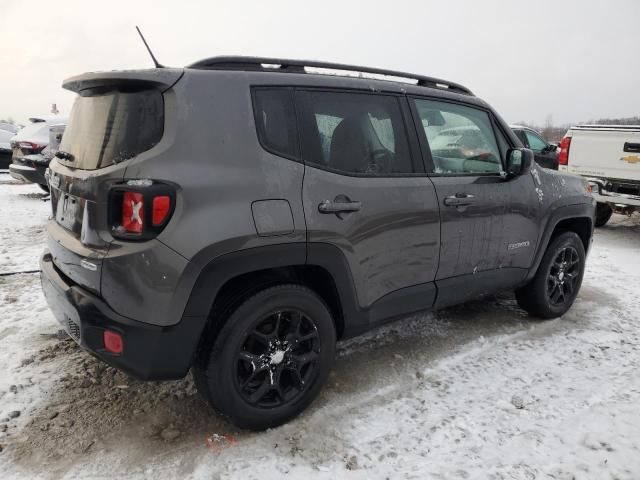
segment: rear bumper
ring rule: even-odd
[[[588,179],[593,189],[592,194],[598,203],[605,203],[617,205],[622,205],[636,207],[640,207],[640,196],[609,191],[605,189],[601,181],[594,179]]]
[[[14,178],[29,183],[34,183],[44,185],[48,185],[45,177],[46,165],[34,167],[13,163],[9,165],[10,175]]]
[[[40,260],[42,288],[49,306],[57,319],[68,333],[79,345],[107,363],[140,379],[147,380],[159,380],[176,379],[184,377],[191,365],[206,318],[186,317],[174,326],[162,327],[132,320],[116,313],[98,297],[75,284],[60,273],[55,266],[49,252],[45,251]],[[119,333],[124,341],[123,354],[115,355],[105,350],[103,340],[103,334],[106,329]]]
[[[640,207],[640,197],[626,194],[622,194],[611,192],[602,191],[599,193],[594,193],[593,195],[597,202],[602,203],[609,203],[619,205],[631,206],[636,207]]]

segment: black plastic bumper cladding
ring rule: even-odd
[[[40,259],[42,287],[49,305],[55,316],[72,338],[84,348],[105,362],[142,380],[159,380],[178,379],[184,377],[190,368],[199,337],[206,321],[206,317],[188,317],[172,327],[159,327],[135,321],[119,315],[113,311],[101,300],[62,276],[55,267],[50,254],[46,251]],[[107,329],[121,334],[124,341],[124,352],[118,356],[104,350],[103,333]]]
[[[16,170],[12,171],[12,174],[21,177],[22,180],[29,183],[34,183],[43,185],[47,185],[47,181],[45,177],[45,172],[47,168],[47,165],[33,164],[33,162],[14,161],[13,164],[19,167],[24,166],[29,167],[35,170]],[[12,165],[9,165],[10,170]]]

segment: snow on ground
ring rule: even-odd
[[[0,228],[0,273],[20,270],[33,270],[38,269],[38,257],[43,248],[44,233],[45,227],[43,221],[46,217],[50,209],[50,203],[41,200],[47,196],[38,186],[23,185],[11,178],[8,174],[0,173],[0,197],[1,201]]]
[[[37,274],[0,275],[0,478],[182,478],[205,479],[334,478],[533,479],[640,479],[640,326],[636,320],[640,309],[640,217],[614,217],[609,225],[597,230],[582,291],[573,308],[560,320],[541,322],[528,318],[508,293],[431,314],[406,319],[340,345],[335,367],[321,397],[299,418],[282,427],[261,433],[238,431],[206,408],[197,396],[190,378],[176,382],[148,383],[136,381],[95,360],[62,335],[44,303]],[[0,175],[0,272],[34,270],[44,241],[43,225],[50,207],[35,187],[14,184]]]

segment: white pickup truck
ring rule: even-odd
[[[595,225],[599,227],[607,223],[613,212],[629,214],[640,209],[640,126],[600,125],[578,125],[570,128],[560,143],[559,170],[582,175],[588,179],[597,202]]]

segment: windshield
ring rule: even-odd
[[[164,120],[164,108],[162,94],[153,88],[144,90],[111,90],[87,96],[79,96],[75,101],[68,124],[59,147],[59,151],[71,154],[71,159],[58,159],[63,163],[79,169],[99,169],[129,159],[151,148],[158,143],[162,136]]]

